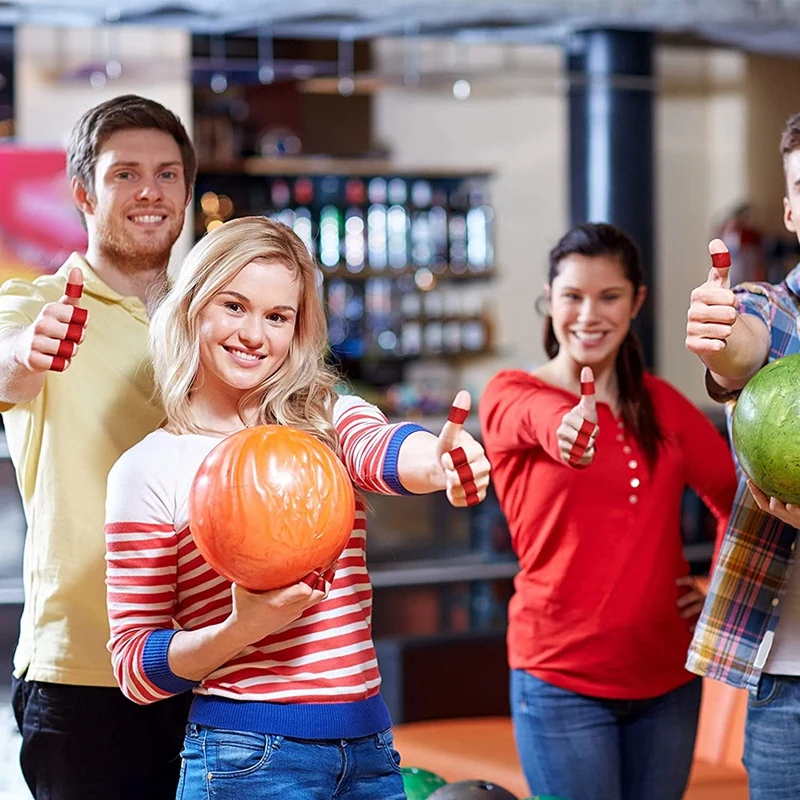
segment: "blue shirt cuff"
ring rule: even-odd
[[[392,491],[400,495],[408,495],[415,494],[405,488],[400,481],[398,473],[398,461],[400,448],[407,437],[413,433],[420,431],[429,432],[423,427],[414,423],[404,423],[396,429],[389,442],[383,468],[382,478]]]
[[[159,690],[173,694],[180,694],[191,689],[199,683],[182,678],[174,674],[169,666],[167,653],[172,637],[179,631],[160,629],[152,632],[146,640],[142,656],[142,664],[145,675]]]

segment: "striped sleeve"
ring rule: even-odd
[[[170,494],[164,454],[159,453],[149,437],[119,459],[109,475],[106,505],[106,569],[107,601],[111,635],[108,646],[116,679],[124,694],[137,704],[148,704],[185,691],[196,684],[176,676],[170,669],[167,655],[170,641],[174,633],[173,616],[176,594],[177,557],[177,538],[167,498],[174,497],[174,489]]]
[[[344,462],[355,484],[363,490],[383,494],[405,495],[410,493],[401,483],[398,472],[398,457],[403,442],[412,433],[427,429],[412,423],[402,423],[390,424],[384,414],[375,406],[357,397],[351,396],[340,396],[334,406],[334,423],[338,431]]]

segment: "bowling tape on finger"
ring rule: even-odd
[[[327,584],[332,584],[336,571],[334,567],[330,567],[322,576]]]
[[[306,585],[313,590],[321,576],[316,571],[310,573],[299,582]]]
[[[474,475],[470,466],[465,452],[462,447],[458,447],[448,452],[451,458],[455,469],[459,477],[459,480],[462,486],[467,482],[474,480]]]
[[[314,587],[315,590],[318,591],[325,592],[327,588],[327,585],[323,575],[320,575]]]
[[[595,394],[595,384],[593,380],[591,381],[581,381],[580,386],[581,394],[582,396],[593,395]]]
[[[712,267],[716,268],[727,268],[731,266],[731,257],[730,252],[724,252],[711,254]]]
[[[578,432],[569,454],[569,462],[572,467],[581,467],[586,466],[578,464],[585,454],[585,453],[591,441],[591,437],[595,432],[598,426],[584,419]]]
[[[479,499],[477,486],[474,480],[463,482],[462,487],[465,493],[465,501],[467,506],[472,506],[481,501]]]
[[[66,283],[65,294],[66,296],[72,298],[81,298],[83,285],[74,283],[68,282]]]
[[[71,341],[61,340],[57,350],[56,356],[64,359],[68,359],[72,357],[76,348],[76,344]]]
[[[66,368],[67,359],[61,356],[57,355],[52,357],[52,360],[50,368],[51,371],[59,372],[63,372]]]
[[[468,411],[454,405],[452,405],[448,417],[448,421],[458,424],[463,424],[467,418],[469,413]]]
[[[84,326],[87,320],[88,312],[86,308],[76,306],[73,309],[72,314],[70,320],[70,324],[76,324],[74,325]]]
[[[68,326],[67,331],[63,340],[79,343],[84,330],[83,325],[75,324],[70,323]]]

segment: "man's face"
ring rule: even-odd
[[[800,242],[800,150],[795,150],[784,157],[784,168],[786,183],[786,195],[783,200],[784,208],[784,223],[786,228],[797,236]]]
[[[93,193],[85,195],[84,204],[79,203],[84,211],[91,244],[93,237],[99,250],[121,264],[147,269],[167,261],[171,250],[183,227],[185,210],[189,200],[185,186],[184,169],[178,144],[170,134],[154,129],[131,129],[115,132],[102,145],[95,167],[95,184]]]

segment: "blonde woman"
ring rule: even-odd
[[[358,490],[394,494],[446,491],[450,502],[460,507],[484,499],[490,469],[482,448],[461,426],[470,395],[459,392],[451,417],[438,437],[413,424],[389,424],[379,410],[356,397],[338,397],[333,389],[337,377],[324,365],[325,320],[317,289],[318,273],[301,241],[287,227],[254,216],[227,223],[206,236],[190,253],[152,319],[151,340],[156,380],[166,412],[166,424],[125,454],[110,473],[107,503],[107,575],[112,659],[121,690],[136,703],[151,703],[191,689],[195,692],[183,753],[179,798],[279,798],[283,800],[399,800],[405,796],[387,710],[379,692],[380,681],[371,635],[371,590],[365,564],[365,507],[358,500],[352,535],[338,562],[338,570],[275,591],[252,593],[223,579],[201,558],[188,525],[187,501],[194,474],[207,453],[225,436],[257,424],[284,424],[309,432],[339,454]],[[451,452],[460,448],[472,474],[454,467]]]

